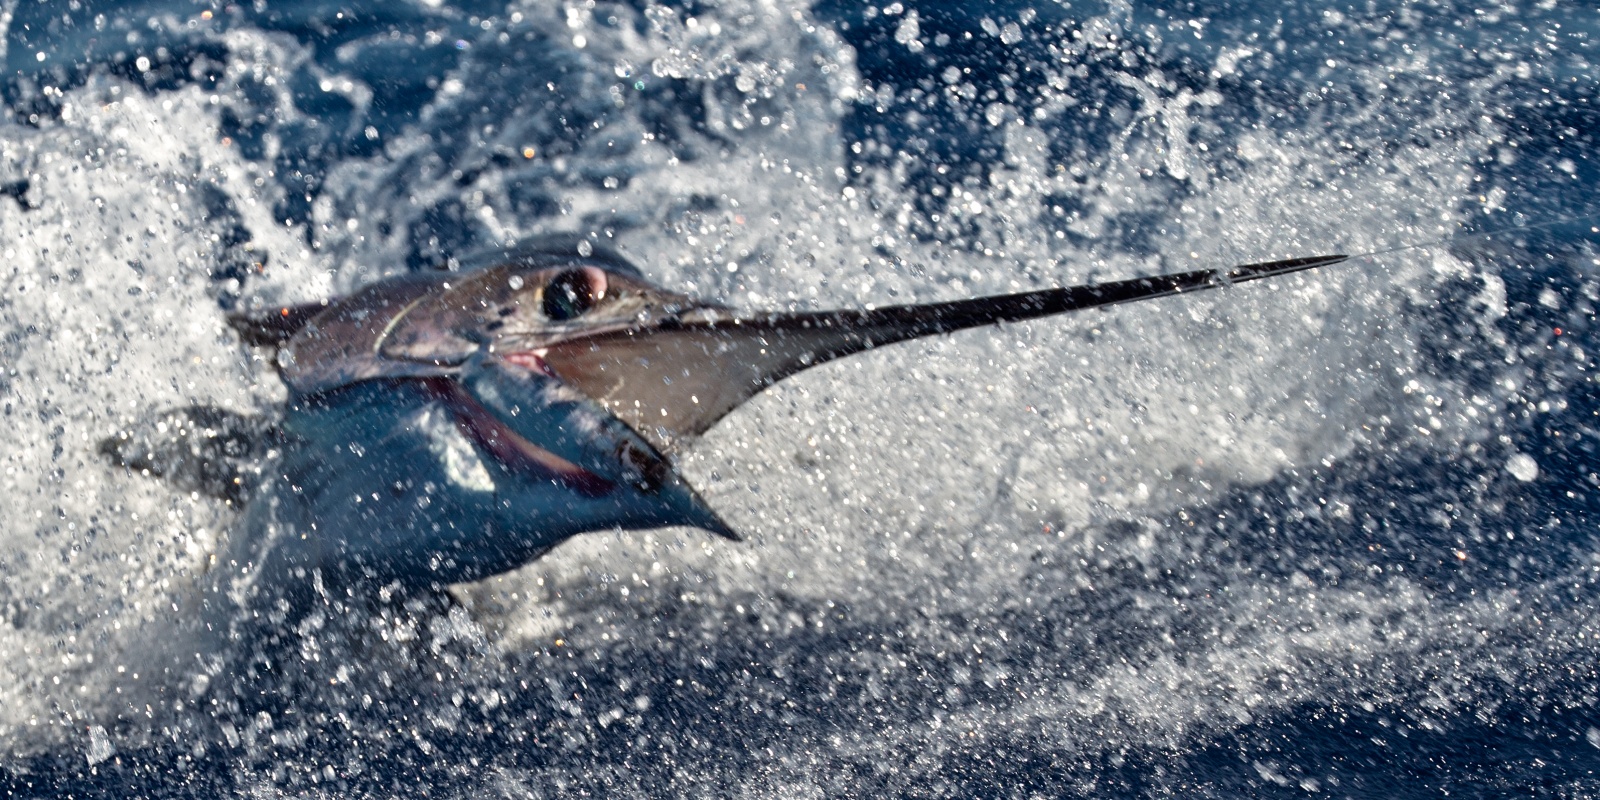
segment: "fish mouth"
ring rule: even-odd
[[[531,353],[509,358],[483,353],[471,359],[458,376],[424,379],[444,403],[461,432],[504,471],[533,482],[553,481],[581,498],[633,508],[660,523],[694,526],[736,542],[742,538],[710,508],[662,452],[623,421],[591,399],[530,362]]]
[[[596,498],[611,494],[616,488],[616,482],[568,460],[538,445],[518,433],[498,415],[485,408],[481,403],[454,381],[432,378],[422,382],[449,410],[458,430],[479,448],[508,470],[530,477],[556,482],[585,497]],[[655,485],[639,487],[646,490],[658,488],[660,480]]]
[[[1344,261],[1347,255],[1328,255],[964,300],[863,310],[741,314],[719,308],[702,308],[635,326],[592,331],[530,349],[499,354],[503,359],[556,378],[592,398],[666,454],[678,450],[763,389],[805,369],[883,345],[997,323],[1013,322],[1214,288],[1311,269]]]

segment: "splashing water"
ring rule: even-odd
[[[1580,793],[1596,758],[1592,424],[1593,229],[1584,223],[1496,238],[1451,238],[1593,211],[1593,10],[1508,4],[1485,12],[1446,3],[1194,13],[1161,6],[802,5],[732,0],[688,5],[450,3],[193,7],[160,2],[117,13],[10,6],[0,149],[0,348],[7,448],[0,516],[0,734],[9,786],[114,786],[151,795],[171,786],[355,794],[423,783],[445,794],[579,792],[669,795],[968,795],[1389,790],[1397,781],[1486,794],[1542,776]],[[1249,287],[907,344],[823,367],[776,386],[722,423],[682,458],[685,475],[748,541],[734,546],[680,530],[583,536],[519,571],[455,590],[453,602],[338,603],[282,631],[273,665],[233,666],[192,623],[192,588],[229,532],[235,509],[105,464],[94,443],[152,409],[197,403],[268,415],[284,395],[270,367],[226,330],[224,310],[316,299],[546,232],[580,233],[624,250],[658,283],[746,308],[866,306],[953,298],[1291,256],[1451,241]]]

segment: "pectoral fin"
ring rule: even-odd
[[[283,435],[271,419],[248,416],[210,406],[192,406],[159,412],[101,441],[97,449],[115,465],[164,478],[182,490],[197,492],[238,504],[244,503],[261,480],[262,463],[271,449],[282,443]]]

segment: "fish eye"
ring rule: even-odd
[[[573,319],[589,311],[604,295],[607,281],[603,272],[593,268],[576,268],[561,272],[553,277],[543,290],[542,311],[547,318],[553,321],[565,321]]]

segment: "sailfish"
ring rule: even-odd
[[[785,377],[832,360],[905,340],[1244,283],[1339,263],[1345,255],[1327,255],[954,301],[851,310],[746,313],[655,286],[622,256],[585,239],[550,239],[503,251],[465,270],[382,279],[340,299],[232,316],[230,322],[246,345],[271,349],[288,397],[279,420],[269,424],[206,408],[169,412],[164,430],[178,430],[182,441],[161,443],[134,429],[108,439],[101,447],[114,461],[224,496],[243,506],[243,514],[213,566],[213,587],[246,593],[292,584],[437,586],[480,579],[527,564],[570,537],[589,531],[691,526],[737,542],[740,537],[678,473],[673,457],[740,405]]]

